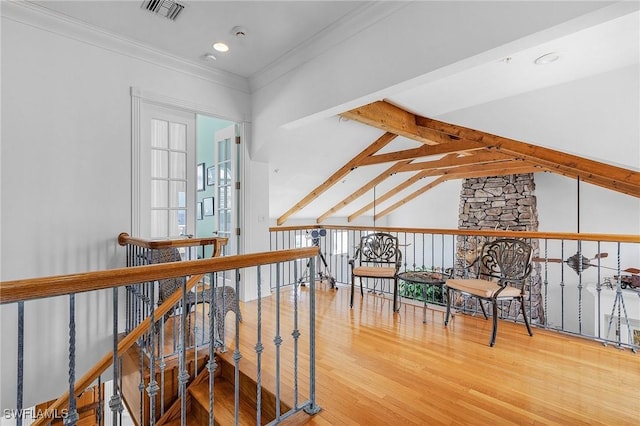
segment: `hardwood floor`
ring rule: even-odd
[[[640,355],[594,342],[535,328],[533,337],[528,336],[524,325],[501,321],[495,347],[488,346],[491,323],[481,318],[457,315],[446,329],[441,311],[428,310],[425,325],[421,307],[403,303],[399,313],[392,314],[390,297],[356,294],[353,310],[349,308],[349,288],[343,287],[336,291],[323,284],[316,290],[317,334],[317,403],[323,409],[320,413],[299,424],[320,425],[410,425],[454,424],[461,425],[547,424],[571,425],[578,424],[629,425],[640,423]],[[284,400],[293,399],[292,329],[294,291],[283,290],[280,300],[282,348],[281,374],[284,382],[281,393]],[[267,388],[273,389],[275,357],[274,345],[276,296],[262,300],[263,331],[262,380]],[[254,371],[255,359],[257,301],[241,304],[243,319],[239,332],[242,371]],[[308,357],[302,356],[299,368],[300,402],[308,397]],[[231,349],[222,356],[232,358],[234,346],[233,314],[227,317],[227,346]],[[308,320],[300,318],[300,349],[307,354],[308,336]],[[308,287],[301,287],[297,293],[300,312],[308,312]]]

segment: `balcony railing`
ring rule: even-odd
[[[317,249],[313,247],[234,256],[207,258],[135,266],[136,262],[147,263],[149,253],[162,247],[121,235],[121,243],[128,246],[127,257],[130,267],[95,272],[0,282],[0,304],[14,304],[18,306],[15,322],[18,332],[18,349],[15,419],[15,424],[22,425],[29,410],[24,408],[24,309],[32,300],[62,296],[69,297],[68,336],[58,336],[68,341],[69,364],[58,367],[68,369],[68,392],[47,407],[47,413],[63,414],[66,424],[75,425],[78,420],[77,397],[96,381],[112,380],[112,395],[107,395],[108,407],[99,406],[98,415],[111,418],[111,424],[121,424],[123,405],[122,369],[124,355],[137,344],[141,357],[139,405],[130,408],[142,411],[131,413],[137,424],[153,424],[171,409],[162,405],[165,399],[161,392],[164,373],[155,369],[166,360],[158,342],[163,338],[164,320],[167,315],[177,331],[171,338],[177,340],[175,357],[178,364],[179,397],[171,408],[184,425],[188,414],[186,387],[196,381],[197,369],[187,367],[187,353],[194,350],[196,361],[198,351],[206,357],[206,367],[199,373],[207,375],[209,384],[209,424],[214,424],[216,414],[213,409],[217,354],[221,350],[224,337],[218,335],[217,315],[206,315],[199,319],[187,309],[190,292],[207,283],[213,288],[219,285],[232,285],[237,295],[242,277],[244,286],[256,286],[259,297],[254,305],[256,312],[242,312],[252,320],[250,327],[257,331],[255,341],[245,342],[240,335],[240,317],[236,317],[230,329],[233,334],[234,419],[238,425],[240,401],[240,361],[246,354],[240,348],[255,348],[250,358],[255,360],[255,424],[275,424],[300,411],[317,412],[315,385],[315,287],[310,285],[304,310],[296,303],[286,320],[281,319],[279,310],[276,318],[262,318],[261,282],[275,289],[273,293],[279,301],[283,285],[281,271],[298,261],[305,262],[316,257]],[[76,348],[79,344],[76,329],[77,311],[86,307],[75,305],[77,293],[98,291],[112,288],[113,349],[86,372],[76,371]],[[271,389],[275,411],[273,418],[262,418],[263,393],[261,379],[265,374],[275,377],[275,390]],[[183,278],[181,288],[158,305],[157,291],[160,280]],[[124,335],[119,333],[120,299],[126,294],[126,329]],[[170,247],[201,247],[209,244],[194,239],[190,241],[171,241]],[[207,332],[199,339],[185,327],[191,319]],[[211,312],[216,312],[218,300],[210,290],[206,301]],[[260,359],[267,354],[275,360],[275,365],[263,366]],[[38,418],[31,424],[42,425],[53,420],[45,415]],[[272,336],[262,324],[279,324]],[[290,333],[294,339],[281,339],[284,333]],[[308,389],[299,388],[298,382],[308,383]],[[285,388],[289,397],[285,402],[282,392]],[[197,343],[188,344],[189,334]],[[269,269],[277,272],[272,276],[264,271]],[[112,374],[107,378],[105,373],[111,366]],[[212,243],[219,248],[220,238]],[[286,369],[287,375],[278,373]]]
[[[534,248],[533,272],[528,282],[528,298],[526,307],[534,325],[636,350],[640,347],[640,248],[640,235],[626,235],[458,230],[376,227],[374,231],[390,233],[398,237],[403,253],[403,265],[400,271],[419,270],[449,271],[456,276],[467,276],[474,271],[468,267],[469,261],[485,239],[501,237],[520,238],[527,240]],[[277,250],[298,247],[318,246],[321,256],[313,260],[316,272],[325,269],[339,284],[350,284],[349,258],[353,257],[357,245],[363,235],[374,232],[373,227],[309,226],[271,228],[270,249]],[[404,304],[421,299],[422,292],[417,290],[409,283],[400,282],[399,293]],[[369,293],[390,298],[392,290],[387,284],[370,279],[363,281]],[[306,284],[311,281],[306,273],[300,278],[294,276],[294,268],[291,264],[285,271],[284,283],[293,283],[302,279]],[[456,308],[463,312],[475,315],[481,312],[479,305],[464,301]],[[500,312],[502,318],[518,321],[516,306],[503,306]],[[441,291],[434,289],[428,293],[428,303],[445,304]],[[307,264],[299,263],[297,268],[304,271]]]

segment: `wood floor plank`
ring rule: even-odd
[[[353,309],[349,309],[349,288],[340,286],[338,291],[321,286],[317,289],[316,314],[317,403],[323,411],[307,420],[309,425],[414,425],[449,424],[460,425],[555,424],[636,425],[640,420],[640,405],[636,396],[640,385],[640,356],[629,351],[535,327],[533,337],[528,335],[524,325],[500,320],[495,348],[488,347],[491,323],[483,318],[457,314],[445,328],[443,311],[429,310],[424,325],[422,307],[403,302],[399,313],[393,313],[390,299],[368,293],[363,297],[357,294]],[[300,331],[298,377],[300,401],[308,397],[308,321],[305,316],[309,308],[309,287],[301,287],[296,290],[284,289],[280,296],[281,376],[283,380],[281,394],[286,403],[293,395],[293,342],[294,300],[296,295],[300,313],[298,325]],[[262,299],[262,383],[273,391],[275,382],[276,296]],[[241,304],[243,320],[239,327],[241,364],[253,369],[256,361],[257,301]],[[233,315],[228,315],[226,324],[227,356],[231,358],[235,348],[235,323]],[[301,424],[298,416],[295,424]]]

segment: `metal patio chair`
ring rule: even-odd
[[[533,335],[526,312],[524,304],[526,287],[525,282],[532,269],[532,247],[526,242],[516,239],[497,239],[485,243],[474,263],[478,262],[478,278],[472,278],[462,279],[458,278],[448,279],[446,283],[447,305],[445,321],[447,327],[450,317],[452,300],[455,292],[479,299],[481,308],[486,320],[489,318],[482,302],[489,302],[492,307],[493,326],[489,344],[492,348],[495,344],[498,322],[498,304],[504,301],[519,301],[525,325],[530,336]]]

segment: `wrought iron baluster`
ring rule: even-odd
[[[155,282],[150,282],[150,323],[151,325],[149,335],[150,342],[149,347],[151,348],[150,353],[149,369],[150,374],[149,383],[146,389],[149,396],[150,405],[149,410],[149,423],[151,426],[155,425],[155,418],[156,398],[159,388],[155,374],[155,364],[156,360],[155,353],[155,327],[156,325],[154,304],[155,306]]]
[[[165,381],[166,365],[164,349],[165,339],[164,340],[165,334],[165,314],[160,318],[159,327],[159,349],[160,363],[159,363],[161,383],[160,384],[160,410],[161,416],[164,415],[165,409],[164,403],[165,389]]]
[[[216,303],[217,303],[215,295],[216,293],[216,274],[210,274],[209,295],[209,359],[207,363],[207,368],[209,375],[209,426],[214,426],[215,417],[214,414],[214,391],[215,377],[214,377],[217,366],[215,358],[215,347],[216,343],[215,330],[215,313],[217,308]]]
[[[240,361],[242,357],[240,349],[239,316],[236,311],[235,320],[235,347],[233,357],[235,370],[235,374],[234,378],[235,382],[235,392],[234,411],[236,424],[238,424],[239,418],[240,392]],[[236,295],[240,294],[240,272],[237,268],[235,271],[235,287]],[[223,313],[225,304],[224,297],[224,290],[223,293]]]
[[[564,306],[565,308],[564,299],[564,289],[565,285],[564,280],[564,262],[562,262],[561,265],[561,277],[560,281],[561,293],[561,329],[564,330]],[[561,240],[561,254],[560,258],[564,260],[564,240]]]
[[[414,271],[418,265],[416,262],[416,248],[417,250],[416,243],[416,233],[412,234],[413,238],[413,264],[412,266]],[[422,256],[424,256],[424,248],[423,246],[422,252]],[[424,262],[422,262],[423,264],[424,267]]]
[[[280,303],[281,293],[280,264],[277,264],[276,269],[276,320],[274,341],[276,354],[276,370],[275,374],[276,386],[276,405],[275,422],[279,421],[280,417],[280,379],[281,381],[280,372],[280,353],[282,341],[280,334]],[[313,258],[309,258],[311,272],[315,274],[315,269],[313,265]],[[311,282],[310,287],[311,289]]]
[[[431,268],[433,271],[435,264],[435,235],[430,233],[431,237]],[[423,248],[423,266],[425,266],[424,250],[425,244],[425,234],[422,234],[423,240],[422,244]]]
[[[113,308],[113,355],[112,359],[113,379],[113,386],[112,395],[109,402],[109,406],[112,412],[112,425],[118,425],[118,415],[122,412],[123,408],[122,400],[118,386],[118,374],[119,376],[118,362],[118,289],[114,287],[112,296]]]
[[[138,385],[138,389],[140,393],[140,401],[144,401],[144,358],[144,346],[145,340],[143,336],[138,339],[139,361],[139,373],[140,381]],[[144,412],[143,408],[144,404],[140,404],[139,410],[140,420],[141,424],[144,424]],[[142,310],[138,307],[138,324],[141,322]],[[140,295],[137,297],[139,306],[142,303],[142,299],[141,297],[142,291],[140,291]],[[139,284],[139,287],[142,288],[143,284]]]
[[[118,388],[121,389],[123,388],[122,383],[123,379],[123,375],[119,373],[118,384]],[[122,358],[118,358],[118,367],[119,371],[122,371]],[[119,424],[122,425],[122,419],[123,413],[122,415],[123,410],[122,409],[119,413],[118,420],[119,418]]]
[[[205,284],[207,283],[203,275],[202,282],[202,290],[201,294],[203,305],[201,312],[201,344],[205,345],[205,324],[206,324],[204,304],[205,300]],[[212,284],[209,279],[209,293],[213,292]],[[195,343],[197,347],[198,344],[197,337]],[[209,310],[211,309],[211,305],[209,304]]]
[[[103,423],[102,419],[103,415],[103,404],[102,385],[101,376],[102,375],[98,376],[97,387],[97,391],[98,395],[97,396],[98,404],[96,408],[96,422],[98,425],[102,425]]]
[[[76,335],[75,312],[75,293],[71,293],[69,296],[69,364],[68,362],[69,370],[69,405],[67,417],[63,420],[65,425],[76,425],[79,418],[76,405],[75,384],[75,363]]]
[[[298,346],[300,334],[298,327],[298,289],[294,289],[294,321],[292,334],[294,347],[294,409],[298,410],[298,364],[299,350]],[[316,266],[310,264],[310,271],[312,278],[315,272],[314,267]],[[315,287],[315,279],[310,280],[310,290]]]
[[[329,256],[328,265],[334,279],[337,279],[334,271],[337,271],[337,259],[338,255],[337,250],[338,246],[336,243],[337,235],[335,230],[328,230],[329,235],[328,242],[330,249]]]
[[[577,257],[579,259],[577,268],[578,278],[578,331],[581,336],[582,333],[582,292],[583,288],[582,281],[583,264],[582,247],[580,239],[578,242]]]
[[[20,301],[18,304],[18,325],[17,329],[18,333],[17,362],[17,383],[16,406],[17,410],[16,423],[17,426],[22,426],[22,420],[23,414],[22,410],[23,406],[23,396],[24,374],[24,302]]]
[[[262,407],[261,392],[262,383],[261,372],[261,367],[262,353],[264,349],[262,342],[262,305],[261,282],[261,267],[259,264],[257,271],[257,278],[258,282],[257,289],[257,336],[255,348],[256,354],[256,399],[257,403],[256,414],[256,425],[262,425],[261,416]],[[294,267],[294,282],[297,282],[297,266],[294,261],[293,269]]]
[[[621,243],[617,242],[617,275],[616,294],[609,321],[607,336],[608,338],[613,320],[617,308],[617,318],[615,318],[617,322],[617,336],[616,345],[618,348],[622,347],[621,337],[622,333],[621,324],[622,326],[622,314],[624,316],[628,334],[628,343],[635,354],[636,348],[633,343],[631,328],[627,313],[622,290],[621,251]]]
[[[178,351],[179,361],[179,372],[178,377],[179,389],[180,405],[181,409],[180,413],[181,425],[186,426],[186,413],[187,409],[186,402],[186,385],[190,377],[186,369],[186,327],[188,311],[187,310],[187,303],[186,280],[181,280],[182,299],[181,306],[181,319],[180,323]]]
[[[316,375],[315,364],[316,366],[315,350],[316,346],[315,341],[315,289],[315,283],[311,283],[309,291],[309,351],[309,390],[310,400],[305,409],[308,414],[315,414],[319,412],[321,408],[316,403]],[[277,402],[279,407],[279,396]],[[312,270],[312,274],[316,272]]]
[[[549,315],[548,304],[548,239],[545,239],[544,250],[544,266],[545,270],[544,275],[544,302],[545,324],[545,328],[548,328],[548,320]]]
[[[597,319],[598,323],[597,332],[597,337],[601,339],[601,327],[600,322],[602,317],[601,308],[601,292],[602,288],[601,277],[601,256],[598,255],[597,258],[598,265],[597,278],[596,290],[597,294]],[[601,252],[601,243],[599,240],[597,243],[597,253],[600,254]]]
[[[132,315],[131,296],[130,290],[130,286],[126,286],[126,290],[125,295],[126,299],[125,301],[126,305],[125,328],[125,332],[128,334],[131,330],[131,323],[130,323]],[[133,248],[130,244],[126,244],[126,267],[132,267]]]
[[[197,311],[198,307],[198,292],[199,294],[198,286],[199,282],[195,284],[194,307],[194,313],[193,318],[194,316],[193,327],[193,340],[191,341],[193,345],[194,356],[194,360],[198,360],[198,341],[197,343],[198,331],[197,325],[198,315]],[[198,373],[197,362],[194,362],[194,377],[197,377]],[[191,336],[191,326],[189,332],[189,339]],[[204,290],[204,280],[202,284]],[[191,324],[190,318],[188,323]]]

